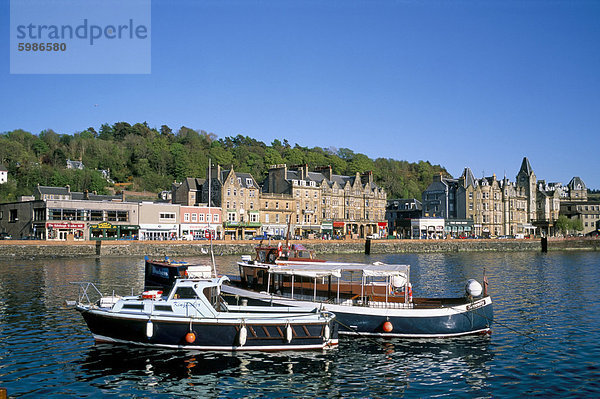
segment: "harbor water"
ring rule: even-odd
[[[80,314],[65,305],[65,300],[76,300],[78,287],[68,282],[91,281],[100,284],[103,292],[137,293],[143,289],[143,258],[20,259],[0,261],[0,388],[5,388],[10,397],[329,397],[513,397],[528,396],[551,397],[599,397],[600,391],[600,252],[555,252],[546,254],[528,253],[477,253],[325,256],[329,260],[410,264],[414,296],[463,296],[465,282],[470,278],[481,280],[485,268],[494,305],[494,322],[491,335],[438,340],[341,338],[339,348],[327,351],[254,354],[244,353],[200,353],[95,344]],[[237,274],[234,256],[216,256],[219,273]]]

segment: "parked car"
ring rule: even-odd
[[[0,233],[0,240],[8,240],[12,239],[12,236],[7,233],[3,232],[4,233]]]

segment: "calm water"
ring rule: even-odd
[[[77,290],[69,281],[95,281],[105,286],[133,286],[135,291],[141,290],[143,283],[143,259],[123,258],[0,261],[0,384],[13,397],[309,397],[488,397],[547,396],[599,397],[600,391],[600,253],[588,252],[542,254],[526,253],[393,255],[369,256],[357,255],[332,257],[328,259],[360,261],[373,260],[410,264],[415,295],[461,295],[465,280],[474,276],[480,280],[485,265],[493,298],[496,323],[491,336],[442,340],[394,340],[342,339],[338,349],[325,352],[265,354],[204,354],[176,351],[153,350],[95,344],[80,315],[64,305],[65,299],[76,300]],[[233,273],[235,257],[218,257],[219,272]]]

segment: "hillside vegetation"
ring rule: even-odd
[[[373,171],[376,182],[385,188],[389,198],[421,198],[421,193],[431,181],[434,174],[448,174],[443,167],[424,161],[413,163],[391,159],[378,158],[374,160],[365,155],[346,148],[308,148],[298,144],[290,145],[287,140],[274,140],[270,145],[243,135],[219,138],[214,134],[182,127],[176,132],[164,124],[158,129],[149,127],[146,123],[131,124],[124,122],[119,122],[112,125],[103,124],[98,131],[91,127],[74,135],[57,133],[52,130],[43,130],[38,136],[20,129],[0,134],[0,161],[9,171],[9,183],[0,186],[0,201],[14,201],[19,195],[31,195],[35,185],[62,186],[70,185],[73,191],[87,190],[105,194],[112,188],[118,191],[124,188],[128,190],[159,192],[170,189],[172,181],[180,181],[187,177],[205,177],[209,158],[215,163],[227,167],[233,165],[236,171],[252,173],[260,183],[265,179],[269,165],[285,163],[289,165],[306,164],[310,167],[331,165],[335,174],[352,175],[358,172]],[[85,166],[83,170],[66,169],[66,159],[82,161]],[[110,180],[105,179],[100,170],[110,171]]]

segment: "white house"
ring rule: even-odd
[[[7,182],[8,178],[8,171],[4,165],[0,165],[0,184],[3,184]]]

